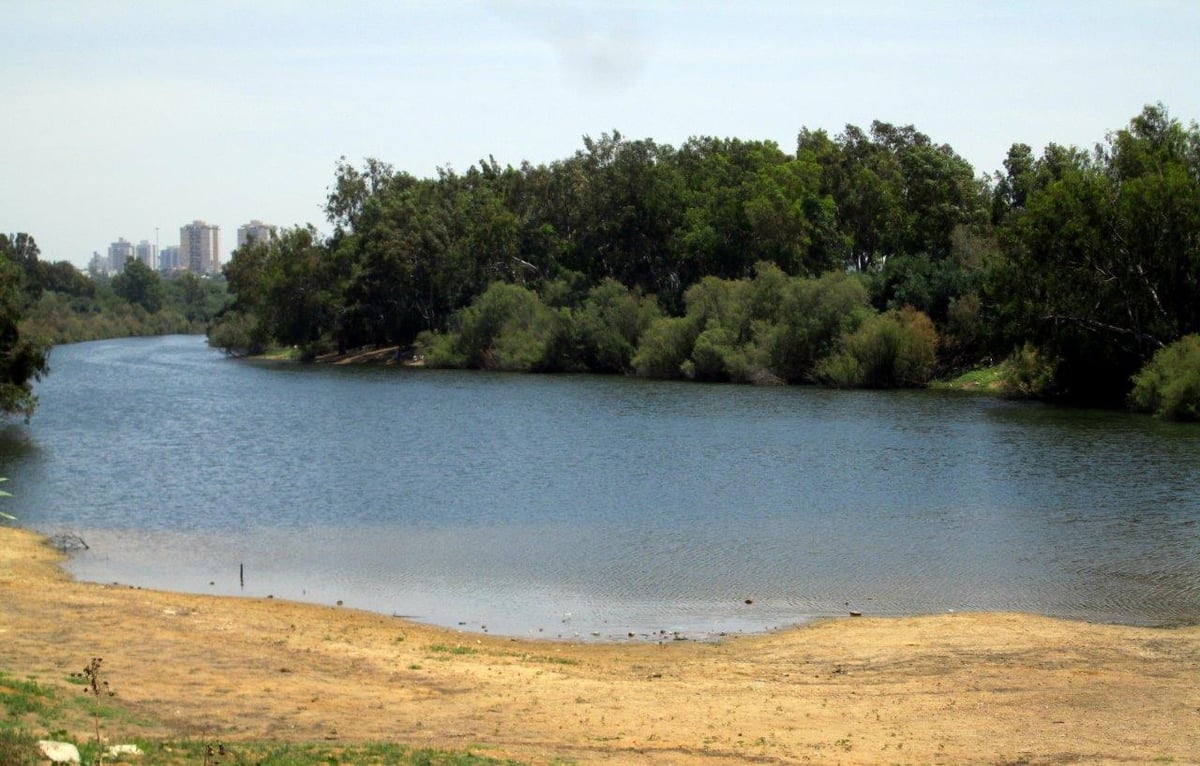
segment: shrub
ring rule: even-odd
[[[736,338],[731,331],[711,321],[709,326],[696,338],[690,358],[691,364],[685,371],[689,377],[699,380],[726,381],[731,377],[726,361],[736,351]]]
[[[236,311],[230,311],[219,317],[208,329],[208,341],[209,345],[234,355],[249,354],[261,354],[266,350],[268,343],[268,335],[256,316]]]
[[[629,370],[640,339],[653,322],[662,317],[655,298],[643,296],[611,279],[607,279],[589,291],[587,298],[574,319],[578,333],[583,365],[592,372],[624,372]]]
[[[811,381],[818,361],[832,354],[843,334],[854,329],[869,312],[867,290],[859,278],[839,272],[831,272],[815,279],[792,279],[786,287],[778,308],[779,314],[772,328],[761,332],[770,370],[781,379],[792,382]]]
[[[771,262],[761,262],[755,265],[755,275],[746,288],[744,299],[751,319],[773,323],[778,321],[788,290],[789,285],[793,280],[781,269]]]
[[[541,365],[545,356],[550,327],[551,313],[533,292],[521,286],[496,281],[468,307],[457,314],[454,323],[458,330],[442,336],[425,336],[426,363],[432,366],[455,366],[512,371],[529,371]]]
[[[651,324],[644,334],[631,363],[639,376],[655,378],[678,378],[685,375],[684,363],[689,361],[693,345],[698,334],[695,322],[687,317],[663,317]]]
[[[1056,359],[1043,354],[1035,347],[1027,342],[1019,349],[1013,352],[1004,362],[1000,381],[1002,394],[1011,398],[1038,398],[1046,396],[1053,388],[1058,364]]]
[[[552,308],[547,306],[539,320],[537,333],[542,345],[542,355],[530,369],[543,372],[584,372],[589,369],[585,359],[585,341],[578,323],[576,313],[566,307]]]
[[[488,369],[515,372],[527,372],[539,367],[546,355],[546,339],[537,327],[525,326],[510,332],[502,333],[489,348],[484,351],[480,365],[483,369]]]
[[[712,276],[706,276],[699,282],[688,288],[684,295],[687,316],[699,327],[709,327],[715,323],[729,330],[736,336],[742,336],[749,326],[749,319],[746,302],[746,296],[750,283],[746,280],[727,280]]]
[[[910,307],[867,318],[854,332],[844,336],[842,350],[821,362],[817,368],[818,378],[835,386],[879,388],[924,386],[931,379],[936,359],[937,335],[932,322],[926,314]]]
[[[1200,334],[1191,334],[1157,351],[1151,360],[1132,378],[1134,387],[1129,397],[1130,404],[1135,410],[1153,413],[1159,417],[1171,420],[1188,421],[1200,421]]]
[[[423,331],[416,339],[416,345],[424,360],[425,366],[433,368],[463,368],[467,366],[465,354],[458,349],[458,335],[428,331]]]
[[[900,340],[895,361],[895,384],[902,386],[924,386],[931,380],[935,367],[939,338],[932,320],[926,313],[910,307],[905,307],[895,314],[901,330]]]

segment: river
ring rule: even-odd
[[[892,615],[971,610],[1014,610],[1128,624],[1200,623],[1200,429],[1121,413],[1073,410],[946,392],[846,392],[812,388],[709,385],[594,376],[536,376],[381,367],[310,366],[235,360],[207,348],[202,337],[174,337],[93,342],[55,348],[32,423],[0,423],[0,475],[9,476],[3,508],[39,532],[75,532],[90,544],[67,565],[79,579],[202,593],[284,598],[367,609],[447,626],[506,635],[616,640],[758,631],[848,612]]]

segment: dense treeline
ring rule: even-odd
[[[87,277],[66,262],[49,265],[63,277],[58,282],[32,279],[26,282],[24,309],[21,324],[22,334],[46,346],[106,338],[171,334],[204,333],[212,320],[225,307],[228,297],[224,279],[201,278],[187,272],[164,276],[139,261],[130,259],[121,273],[111,277]]]
[[[1200,330],[1200,130],[1182,125],[1157,104],[1090,151],[1050,144],[1039,157],[1023,143],[1012,146],[1001,172],[982,178],[962,157],[914,129],[875,122],[867,132],[851,125],[837,136],[803,129],[791,153],[771,142],[693,137],[678,148],[612,134],[586,139],[574,156],[545,165],[500,166],[490,158],[461,174],[441,169],[436,178],[419,179],[372,159],[358,167],[340,161],[325,206],[334,234],[322,239],[312,226],[284,231],[277,240],[240,249],[225,270],[235,302],[210,331],[213,344],[239,354],[284,344],[310,355],[367,346],[412,346],[432,365],[527,370],[587,370],[706,380],[812,382],[858,386],[920,386],[935,376],[1006,358],[1008,390],[1026,395],[1109,406],[1126,402],[1181,418],[1195,417],[1200,393],[1200,362],[1193,342],[1173,345]],[[1160,375],[1141,374],[1131,400],[1132,377],[1153,358]]]
[[[68,262],[42,262],[36,240],[27,233],[0,236],[0,413],[32,414],[36,404],[32,383],[48,371],[48,353],[51,345],[105,338],[176,333],[203,333],[228,300],[224,280],[201,279],[189,273],[164,278],[143,263],[130,259],[122,273],[111,278],[89,278]]]
[[[590,140],[573,157],[546,165],[502,168],[490,158],[462,174],[442,170],[435,179],[417,179],[371,159],[360,169],[341,162],[325,208],[335,233],[322,242],[311,227],[287,231],[277,240],[236,253],[226,272],[237,307],[215,331],[214,342],[231,349],[254,350],[272,341],[313,350],[412,343],[420,332],[450,329],[451,318],[497,281],[522,286],[541,294],[552,284],[583,292],[610,280],[656,299],[666,314],[682,313],[686,290],[706,276],[732,280],[750,277],[759,262],[771,263],[791,276],[816,276],[834,269],[878,274],[892,253],[909,252],[932,264],[964,259],[953,243],[975,241],[970,230],[988,226],[989,206],[968,162],[914,130],[876,123],[869,136],[853,128],[835,140],[819,132],[802,134],[797,154],[788,154],[773,143],[697,137],[677,149],[647,140],[629,141],[617,133]]]

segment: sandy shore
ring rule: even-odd
[[[1152,629],[1090,624],[1014,614],[965,614],[910,618],[848,618],[766,635],[731,638],[719,643],[605,645],[515,640],[427,627],[372,613],[271,600],[198,596],[74,582],[58,566],[61,557],[34,533],[0,527],[0,670],[67,687],[65,678],[98,655],[117,694],[113,702],[151,720],[141,731],[162,736],[353,742],[383,740],[426,746],[461,748],[530,762],[685,763],[1200,763],[1200,628]]]

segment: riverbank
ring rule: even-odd
[[[400,365],[414,367],[424,367],[424,358],[414,346],[389,346],[385,347],[367,346],[343,352],[331,352],[317,355],[312,361],[319,364],[350,365],[380,365],[385,366]],[[979,368],[947,378],[932,380],[927,387],[934,389],[963,391],[1003,395],[1003,363]],[[275,349],[251,358],[263,361],[301,361],[295,348]]]
[[[114,738],[142,735],[292,742],[401,742],[421,746],[459,748],[532,762],[682,763],[935,763],[1200,762],[1200,628],[1152,629],[1090,624],[1011,614],[966,614],[894,619],[848,618],[775,633],[704,643],[609,645],[522,641],[429,627],[371,613],[273,600],[198,596],[74,582],[59,568],[60,556],[32,532],[0,527],[0,671],[73,690],[66,678],[100,656],[117,704],[132,716],[105,729]]]

